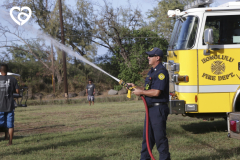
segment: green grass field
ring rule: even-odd
[[[140,158],[141,144],[142,140],[143,124],[145,112],[142,101],[129,101],[125,102],[96,103],[93,107],[86,104],[28,106],[27,108],[17,108],[15,112],[15,134],[12,146],[6,146],[8,141],[3,141],[4,134],[1,132],[0,153],[0,159],[5,160],[20,159],[24,160],[33,159],[54,159],[58,160],[62,159],[79,160],[136,160]],[[224,119],[218,119],[212,122],[205,122],[200,119],[185,117],[178,115],[169,115],[167,125],[167,135],[169,139],[170,151],[172,160],[199,160],[228,159],[235,160],[240,159],[240,140],[227,138],[227,127]],[[155,147],[152,152],[157,160],[158,158],[158,153]]]

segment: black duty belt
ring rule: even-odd
[[[161,102],[157,103],[153,103],[152,105],[148,105],[148,109],[149,108],[156,106],[167,104],[169,103],[167,102]]]

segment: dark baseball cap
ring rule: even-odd
[[[160,49],[156,47],[154,47],[154,48],[147,52],[146,53],[150,56],[159,56],[163,58],[163,51]]]
[[[92,81],[92,79],[87,80],[90,81]]]

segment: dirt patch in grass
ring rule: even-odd
[[[33,122],[26,125],[27,124],[19,123],[15,122],[15,135],[21,135],[21,136],[34,134],[51,133],[56,133],[60,132],[73,131],[80,128],[84,128],[86,126],[82,126],[76,123],[76,125],[71,124],[71,126],[66,125],[64,124],[60,124],[57,122],[41,121],[43,122]]]
[[[37,122],[29,122],[27,123],[15,122],[15,131],[15,135],[21,135],[21,136],[34,134],[51,133],[64,132],[69,131],[73,131],[77,129],[83,128],[87,127],[83,125],[79,125],[79,121],[76,121],[74,124],[72,121],[71,125],[67,125],[64,123],[59,123],[59,121],[53,121],[49,120],[49,121],[44,120],[44,118],[46,118],[52,115],[44,113],[39,113],[35,115],[38,116],[42,115],[42,120]],[[65,118],[70,116],[75,115],[75,114],[60,112],[59,112],[54,115],[62,118],[65,117]],[[0,136],[1,134],[3,137],[4,133],[2,132],[0,132]],[[86,115],[85,118],[90,118],[90,116]],[[91,116],[95,118],[97,117],[93,116]],[[83,117],[80,118],[83,119]]]
[[[28,126],[26,127],[25,125],[17,124],[18,127],[16,127],[15,132],[16,133],[20,134],[21,135],[25,135],[34,134],[39,133],[37,134],[46,133],[60,132],[67,131],[72,131],[77,128],[75,127],[68,127],[64,125],[52,125],[37,127],[33,127],[36,125],[32,126]]]

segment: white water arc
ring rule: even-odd
[[[19,26],[24,28],[28,31],[36,34],[41,38],[48,41],[52,41],[53,45],[54,45],[60,49],[63,50],[70,55],[71,55],[88,64],[102,72],[109,76],[118,82],[120,81],[120,80],[103,70],[99,67],[93,63],[89,61],[82,56],[72,50],[68,47],[62,44],[50,36],[46,34],[42,31],[36,29],[26,23],[22,26]],[[4,19],[13,25],[16,25],[12,22],[10,22],[7,20],[11,19],[10,14],[4,11],[0,10],[0,16]]]
[[[53,44],[54,45],[60,49],[65,51],[67,53],[90,65],[95,68],[109,76],[118,82],[120,81],[119,79],[115,77],[103,70],[99,67],[93,63],[91,62],[90,62],[82,56],[72,50],[68,47],[62,44],[50,36],[46,34],[42,31],[36,29],[26,23],[22,26],[19,26],[24,28],[28,31],[36,34],[41,38],[48,41],[51,41]],[[0,10],[1,13],[0,16],[7,21],[13,25],[17,25],[12,22],[14,21],[10,22],[8,21],[11,17],[9,16],[10,14],[4,11]]]

